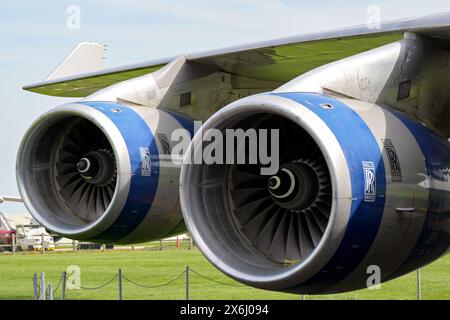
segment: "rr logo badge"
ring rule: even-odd
[[[141,147],[140,149],[141,161],[141,175],[144,176],[150,176],[151,174],[151,162],[150,153],[148,148]]]
[[[402,182],[402,173],[400,165],[400,162],[395,148],[391,140],[387,139],[383,140],[382,140],[384,147],[385,153],[389,161],[391,173],[391,178],[393,182]]]
[[[362,162],[363,166],[365,183],[364,200],[364,201],[369,202],[375,202],[376,198],[376,174],[375,167],[373,162],[365,161]]]

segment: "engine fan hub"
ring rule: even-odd
[[[77,169],[80,174],[83,174],[87,172],[91,169],[91,160],[88,158],[83,158],[78,162],[77,167]]]
[[[273,200],[281,207],[287,209],[302,210],[310,206],[315,200],[319,192],[319,183],[317,175],[312,167],[302,162],[295,162],[283,165],[279,170],[277,174],[271,177],[268,181],[268,190]]]
[[[106,150],[99,150],[90,152],[84,157],[80,159],[78,163],[76,164],[77,170],[84,180],[92,184],[101,186],[107,184],[113,180],[115,173],[115,162],[114,155]]]

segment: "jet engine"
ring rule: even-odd
[[[245,284],[264,289],[287,292],[312,294],[335,293],[363,288],[400,276],[432,261],[447,251],[450,243],[450,146],[448,141],[438,136],[416,121],[399,112],[354,99],[336,98],[320,94],[292,92],[261,94],[239,100],[221,109],[209,119],[195,136],[188,152],[189,157],[200,158],[200,154],[211,141],[203,138],[210,128],[225,133],[229,129],[279,129],[279,153],[278,172],[264,176],[261,170],[266,163],[224,163],[202,164],[194,161],[184,162],[181,169],[180,186],[181,205],[186,224],[196,243],[208,260],[224,273]],[[234,145],[230,151],[228,142],[224,152],[234,152],[243,145]]]
[[[74,239],[100,242],[131,243],[159,239],[182,232],[185,228],[179,204],[178,185],[180,166],[171,161],[171,133],[178,128],[191,128],[191,121],[175,114],[152,108],[129,106],[111,102],[79,102],[60,106],[46,113],[35,122],[25,135],[18,152],[17,175],[19,190],[27,207],[33,216],[50,231]]]

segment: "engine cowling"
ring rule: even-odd
[[[186,224],[196,243],[208,260],[224,273],[245,284],[264,289],[309,294],[342,292],[366,287],[374,269],[379,270],[382,282],[400,276],[434,260],[447,251],[450,241],[450,144],[405,115],[376,105],[351,99],[339,99],[311,93],[273,93],[253,96],[239,100],[220,110],[205,123],[200,132],[217,129],[224,133],[227,129],[280,129],[280,161],[278,173],[272,176],[261,176],[261,164],[196,164],[192,161],[183,163],[180,180],[181,205]],[[203,150],[205,143],[201,133],[197,133],[188,152],[194,156]]]
[[[131,243],[159,239],[185,231],[178,198],[179,167],[171,159],[171,134],[174,129],[187,127],[192,129],[190,120],[158,109],[142,107],[133,107],[110,102],[79,102],[58,107],[41,116],[26,133],[19,149],[17,163],[17,175],[19,190],[27,208],[36,220],[52,232],[74,239],[100,242]]]

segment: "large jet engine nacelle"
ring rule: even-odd
[[[351,99],[338,99],[314,93],[272,93],[253,96],[239,100],[220,110],[208,120],[196,135],[190,148],[194,155],[202,150],[198,145],[205,145],[201,135],[213,128],[223,132],[227,129],[279,129],[279,172],[272,176],[261,175],[259,164],[207,164],[183,163],[180,181],[181,204],[186,224],[200,250],[219,269],[236,280],[255,287],[271,290],[310,294],[343,292],[376,284],[377,274],[382,281],[397,277],[432,261],[447,251],[450,239],[450,147],[448,142],[402,114],[371,104]]]
[[[130,243],[159,239],[185,231],[179,204],[178,185],[180,166],[171,161],[171,134],[174,129],[192,126],[189,121],[177,115],[153,108],[129,106],[110,102],[80,102],[60,106],[44,114],[33,124],[24,137],[18,153],[17,166],[17,175],[19,190],[30,213],[48,230],[73,239],[101,242]]]

